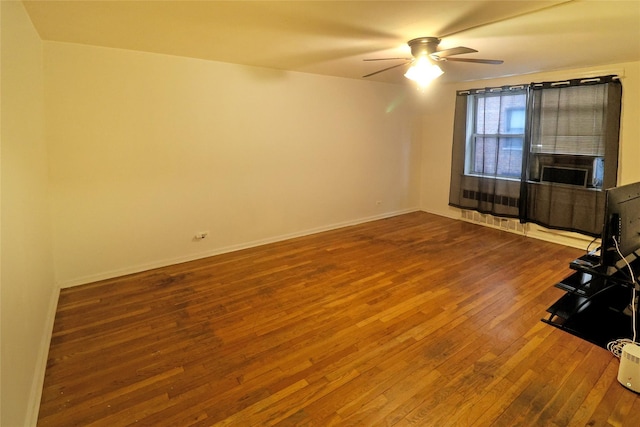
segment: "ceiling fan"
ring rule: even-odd
[[[477,52],[477,50],[462,46],[441,50],[436,49],[442,39],[435,37],[421,37],[410,40],[408,44],[411,49],[412,58],[386,58],[364,59],[366,61],[403,60],[404,62],[364,75],[363,78],[369,77],[383,72],[392,69],[412,63],[411,68],[406,72],[405,76],[423,85],[434,79],[443,73],[436,63],[445,61],[458,62],[465,62],[487,64],[503,64],[502,60],[481,59],[471,58],[454,58],[452,56]]]

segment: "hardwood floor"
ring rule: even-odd
[[[424,213],[414,213],[87,285],[61,290],[39,416],[39,426],[429,426],[569,426],[640,425],[640,398],[617,383],[618,360],[607,351],[541,322],[547,307],[563,294],[552,285],[569,274],[568,263],[582,251]]]

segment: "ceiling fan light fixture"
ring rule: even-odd
[[[433,63],[425,56],[421,56],[416,60],[404,75],[405,77],[418,83],[419,87],[425,87],[433,80],[443,74],[443,72],[440,67]]]

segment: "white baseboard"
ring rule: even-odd
[[[137,273],[167,266],[196,260],[222,254],[250,248],[294,238],[318,233],[396,216],[421,210],[416,207],[347,221],[341,222],[281,235],[215,249],[187,256],[155,261],[153,262],[95,274],[65,281],[58,284],[59,288],[67,288],[131,274]]]
[[[56,287],[52,292],[47,311],[45,321],[45,328],[43,333],[38,351],[33,379],[31,387],[29,402],[29,406],[27,410],[26,425],[35,427],[37,424],[42,393],[43,389],[48,356],[59,297],[60,289]]]
[[[587,248],[594,249],[600,245],[600,240],[578,233],[549,229],[533,224],[529,231],[528,236],[534,238],[541,240],[559,244],[566,246],[573,247],[578,249],[587,250]]]

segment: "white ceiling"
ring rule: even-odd
[[[440,49],[466,45],[480,52],[461,57],[505,60],[503,65],[491,65],[449,62],[442,64],[445,74],[439,81],[465,81],[550,70],[596,66],[640,60],[640,0],[604,1],[577,0],[541,1],[277,1],[188,1],[180,0],[38,1],[24,0],[25,7],[42,39],[152,52],[264,67],[359,79],[366,74],[393,65],[394,61],[364,62],[365,58],[403,57],[410,56],[406,42],[412,38],[430,36],[442,37]],[[371,80],[404,83],[404,66],[367,78]]]

